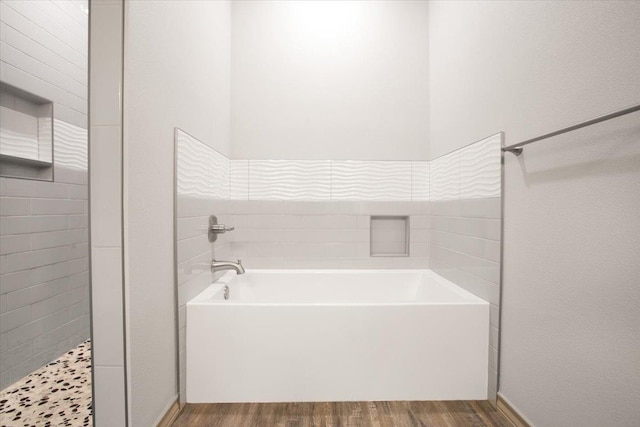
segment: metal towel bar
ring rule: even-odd
[[[568,127],[530,139],[514,144],[502,148],[502,151],[506,152],[510,152],[517,156],[521,154],[523,150],[522,147],[529,144],[568,132],[595,124],[631,113],[638,111],[640,111],[640,104],[639,104],[608,114]]]

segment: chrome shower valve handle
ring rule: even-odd
[[[218,234],[223,234],[229,231],[233,231],[236,227],[228,227],[223,224],[218,224],[218,218],[214,215],[209,216],[208,228],[207,226],[208,238],[209,242],[213,242],[217,240]]]
[[[215,225],[211,225],[211,229],[214,233],[219,234],[223,234],[228,231],[232,231],[236,228],[234,227],[226,227],[225,225],[221,224],[213,224]]]

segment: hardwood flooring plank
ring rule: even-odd
[[[285,403],[187,404],[173,425],[177,427],[356,427],[511,427],[510,423],[487,401],[443,401],[403,402],[345,402]]]

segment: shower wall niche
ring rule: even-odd
[[[53,181],[53,105],[51,101],[4,83],[0,81],[0,176],[36,179]]]
[[[410,256],[410,237],[409,216],[372,216],[370,220],[370,253],[372,257],[377,256]]]

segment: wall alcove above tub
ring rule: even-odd
[[[370,220],[370,256],[385,256],[389,257],[404,256],[409,256],[409,241],[410,237],[409,216],[372,216]]]

